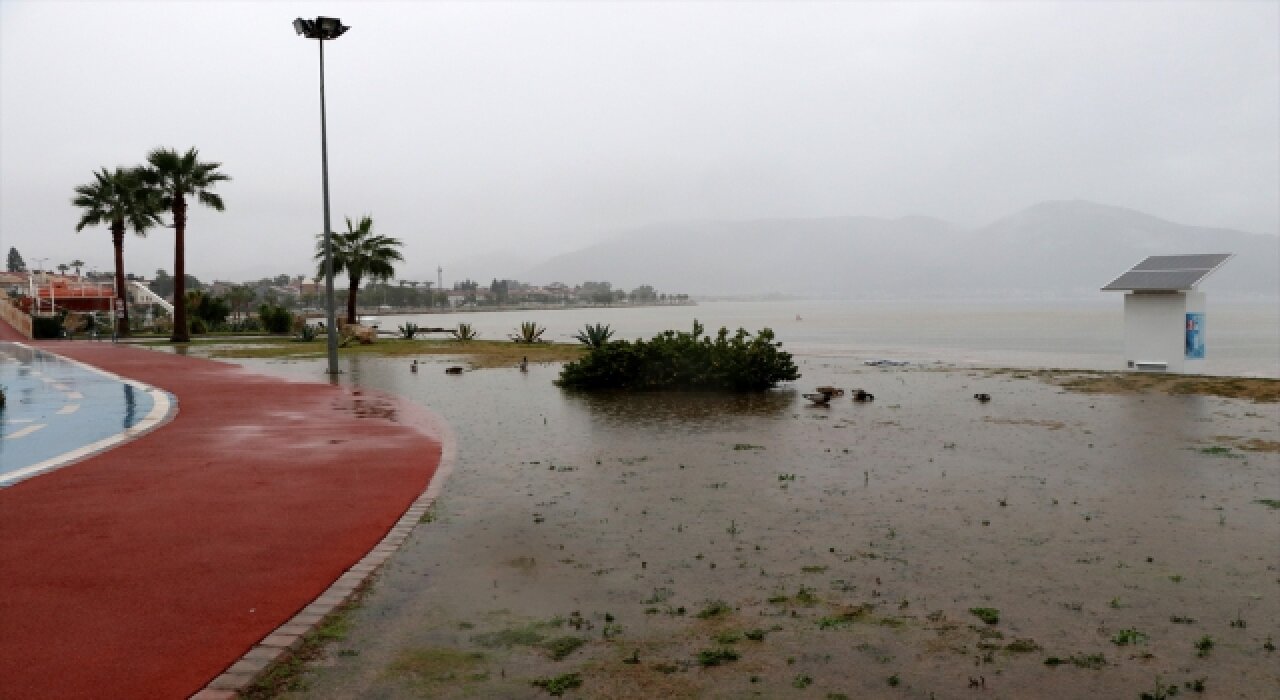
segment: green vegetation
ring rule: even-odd
[[[613,332],[608,324],[587,324],[584,329],[575,335],[575,338],[584,345],[590,348],[598,348],[607,344],[612,336]]]
[[[531,681],[531,685],[545,689],[551,696],[562,696],[567,690],[580,687],[582,683],[581,677],[579,673],[566,673],[554,677],[538,678]]]
[[[412,340],[415,336],[419,329],[419,327],[416,323],[410,322],[406,322],[405,324],[398,326],[398,330],[400,333],[402,338],[406,340]]]
[[[1280,509],[1280,499],[1257,499],[1253,502],[1264,505],[1272,509]]]
[[[170,342],[190,342],[190,335],[185,304],[179,301],[185,299],[185,232],[187,220],[188,196],[197,203],[221,212],[225,208],[221,197],[212,191],[217,182],[230,181],[230,177],[217,171],[221,163],[199,161],[197,148],[192,147],[184,154],[165,148],[154,149],[147,156],[148,167],[139,171],[140,177],[146,188],[151,206],[171,212],[173,222],[175,246],[174,269],[174,293],[173,332]]]
[[[509,336],[511,340],[517,343],[531,344],[543,342],[540,338],[547,329],[534,322],[522,322],[518,328],[516,334]]]
[[[402,244],[401,240],[373,233],[373,219],[365,214],[354,226],[351,217],[346,217],[347,232],[336,232],[330,235],[330,248],[334,276],[346,270],[348,278],[347,324],[357,324],[357,298],[361,281],[366,277],[375,280],[387,280],[395,275],[394,262],[403,261],[403,257],[398,249]],[[317,234],[317,249],[315,256],[318,266],[317,277],[325,279],[324,261],[325,257],[324,234]]]
[[[740,656],[738,652],[729,648],[719,648],[702,650],[698,652],[698,660],[699,664],[705,667],[717,666],[729,662],[738,660]]]
[[[293,314],[283,307],[270,304],[264,304],[259,307],[258,314],[264,329],[273,334],[282,334],[291,332],[293,322]]]
[[[653,337],[650,341],[618,341],[591,348],[583,358],[564,367],[557,384],[565,388],[650,390],[669,389],[739,391],[759,391],[774,387],[778,382],[798,379],[799,374],[790,354],[779,350],[772,331],[766,327],[754,336],[740,328],[732,337],[723,327],[714,339],[703,334],[704,326],[695,320],[691,333],[667,331]]]
[[[541,645],[553,660],[559,661],[567,657],[587,642],[584,638],[572,636],[562,636],[547,641]]]
[[[721,600],[710,600],[707,604],[696,616],[701,619],[708,619],[728,614],[732,612],[732,608],[728,604]]]
[[[1135,645],[1145,643],[1148,639],[1148,635],[1135,629],[1130,628],[1118,631],[1111,639],[1112,643],[1120,646]]]
[[[1043,664],[1052,667],[1069,663],[1081,668],[1096,670],[1100,669],[1107,664],[1104,654],[1096,653],[1085,655],[1073,655],[1064,659],[1054,656],[1047,657],[1044,661]]]
[[[450,332],[458,342],[468,342],[477,338],[478,334],[474,329],[470,323],[458,323],[457,328]]]
[[[126,299],[126,292],[123,256],[123,244],[126,227],[130,228],[141,237],[147,229],[159,224],[158,207],[146,191],[139,168],[117,168],[111,173],[105,168],[94,174],[94,182],[75,187],[76,196],[71,203],[83,211],[76,228],[77,233],[88,226],[109,225],[114,249],[115,271],[115,288],[117,297]],[[25,264],[15,249],[11,248],[9,256],[9,271],[25,270]],[[129,331],[128,308],[125,304],[124,317],[116,321],[118,335],[127,336]]]
[[[488,677],[488,673],[480,669],[487,657],[481,652],[467,652],[446,648],[418,648],[401,650],[387,668],[393,674],[401,674],[410,678],[417,684],[426,685],[441,683],[456,683],[460,681],[482,681]]]
[[[1000,617],[1000,611],[994,608],[974,607],[969,610],[970,613],[976,616],[985,623],[991,625],[998,624]]]
[[[1214,639],[1208,635],[1204,635],[1193,644],[1197,650],[1197,656],[1202,657],[1207,657],[1215,645]]]

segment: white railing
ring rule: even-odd
[[[130,280],[128,284],[130,290],[133,303],[144,304],[157,304],[164,308],[169,314],[173,313],[174,309],[173,305],[162,297],[156,294],[149,288],[143,284],[135,280]]]

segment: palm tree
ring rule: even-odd
[[[84,210],[76,228],[77,233],[87,226],[96,226],[105,223],[110,227],[114,249],[116,295],[119,300],[127,299],[123,257],[123,243],[126,226],[132,228],[136,234],[143,236],[148,228],[160,223],[156,203],[148,194],[143,184],[139,170],[117,167],[113,173],[104,168],[94,174],[94,182],[76,187],[77,196],[72,199],[73,205]],[[128,304],[124,303],[122,316],[117,319],[117,334],[123,337],[129,333]]]
[[[69,265],[76,270],[77,279],[81,277],[81,269],[85,264],[84,262],[78,259],[74,259]]]
[[[217,182],[230,180],[230,176],[217,172],[222,163],[199,162],[197,149],[193,147],[183,155],[172,149],[156,148],[147,155],[148,167],[143,172],[144,181],[153,192],[159,206],[172,212],[175,235],[174,294],[174,327],[170,342],[189,342],[190,336],[185,305],[181,302],[185,297],[185,264],[184,241],[187,218],[187,197],[193,197],[197,202],[218,211],[224,210],[223,200],[211,190]]]
[[[66,264],[58,264],[57,268],[62,276],[65,276],[68,271],[69,271],[71,266]]]
[[[254,290],[247,285],[235,285],[227,292],[227,299],[236,315],[238,319],[242,317],[241,311],[248,309],[248,304],[252,302],[255,296]]]
[[[361,280],[366,277],[375,280],[388,280],[394,276],[393,261],[404,261],[401,253],[396,249],[402,245],[401,240],[373,233],[373,222],[370,216],[364,215],[354,227],[350,217],[346,217],[348,231],[344,233],[336,232],[331,235],[331,246],[334,275],[345,270],[349,279],[347,306],[347,323],[354,324],[357,320],[356,310],[357,296]],[[320,266],[318,276],[324,276],[324,243],[323,234],[317,234],[317,250],[315,257]]]

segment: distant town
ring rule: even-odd
[[[662,292],[647,284],[630,289],[616,288],[608,281],[586,281],[571,286],[560,281],[540,286],[511,279],[492,279],[487,285],[468,278],[454,283],[448,289],[439,288],[440,280],[430,281],[399,279],[366,283],[358,290],[358,306],[364,312],[423,313],[464,309],[628,305],[692,305],[689,295]],[[49,304],[62,308],[76,307],[74,299],[98,296],[90,293],[96,287],[108,298],[114,295],[112,272],[88,269],[79,260],[56,265],[50,270],[28,269],[20,254],[11,248],[6,272],[0,272],[0,286],[18,305],[29,306],[33,299],[43,299],[45,312],[53,311]],[[265,304],[303,313],[318,313],[324,309],[324,279],[305,275],[282,274],[245,282],[218,280],[205,282],[190,274],[185,277],[187,292],[224,302],[233,316],[246,314]],[[133,274],[125,275],[132,287],[140,285],[171,304],[176,280],[163,268],[149,278]],[[347,294],[346,285],[336,284],[339,306]],[[60,299],[56,290],[64,289]]]

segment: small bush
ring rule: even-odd
[[[729,662],[738,660],[739,656],[738,652],[729,648],[721,648],[717,649],[699,650],[698,657],[699,664],[705,667],[717,666]]]
[[[992,625],[998,624],[1000,617],[1000,613],[998,609],[980,607],[970,608],[970,612],[987,624]]]
[[[293,322],[293,314],[283,307],[269,304],[264,304],[259,307],[258,316],[264,329],[269,333],[280,334],[288,333],[292,330]]]
[[[580,674],[576,673],[568,673],[557,676],[535,679],[531,681],[531,685],[545,689],[551,696],[562,696],[567,690],[580,687],[582,683]]]
[[[702,324],[695,321],[691,332],[666,331],[647,341],[618,341],[591,348],[580,360],[565,365],[557,382],[561,387],[591,390],[607,389],[654,390],[671,389],[737,391],[760,391],[775,387],[778,382],[799,379],[799,374],[790,354],[779,350],[772,331],[766,327],[753,336],[742,328],[730,337],[727,329],[721,328],[715,338],[705,335]]]
[[[415,335],[419,331],[420,327],[416,324],[412,322],[406,322],[405,324],[398,327],[398,329],[403,339],[410,340],[414,339]]]
[[[54,316],[32,316],[32,334],[35,339],[42,339],[59,338],[63,337],[63,324],[61,318]]]
[[[576,334],[575,338],[581,343],[590,348],[597,348],[607,344],[612,337],[613,332],[608,324],[586,324],[583,330]]]
[[[516,334],[508,336],[515,342],[520,343],[532,344],[542,342],[541,337],[546,329],[535,322],[522,322],[518,329]]]
[[[451,332],[455,339],[461,342],[466,342],[474,339],[478,337],[478,333],[474,329],[470,323],[459,323],[456,329],[452,330]]]

